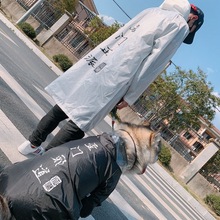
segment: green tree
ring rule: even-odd
[[[168,126],[173,130],[177,132],[184,129],[191,129],[195,127],[199,124],[199,118],[201,117],[208,121],[213,121],[215,114],[215,108],[220,105],[220,98],[219,98],[213,94],[213,88],[209,82],[207,82],[207,76],[199,67],[197,72],[193,72],[192,70],[186,71],[181,70],[179,66],[173,72],[169,73],[165,70],[149,88],[150,93],[149,91],[146,96],[142,96],[142,99],[145,104],[147,110],[151,113],[152,117],[150,119],[151,122],[156,120],[158,121],[162,121],[166,120],[168,122]]]
[[[208,204],[217,215],[220,216],[220,196],[212,194],[209,195],[205,197],[207,198],[203,199],[205,200],[206,204]]]
[[[163,145],[162,146],[161,151],[158,158],[161,163],[165,166],[168,167],[170,164],[172,156],[171,152],[169,148]]]
[[[59,55],[54,55],[53,58],[54,61],[58,63],[62,70],[65,71],[70,68],[73,64],[72,62],[66,55],[62,54],[57,54]]]
[[[57,9],[55,10],[62,12],[60,13],[64,13],[65,11],[65,10],[71,13],[75,11],[75,8],[79,1],[80,0],[47,0],[52,6],[53,4],[54,9]]]
[[[88,36],[90,40],[91,46],[95,47],[105,40],[118,30],[122,25],[117,22],[114,23],[110,26],[106,26],[103,22],[103,20],[96,16],[90,21],[89,26],[85,32]]]

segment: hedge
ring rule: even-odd
[[[212,194],[208,195],[207,195],[205,199],[204,199],[206,204],[208,204],[215,213],[219,216],[220,216],[220,196]]]
[[[25,34],[32,39],[34,39],[36,37],[36,33],[34,29],[29,23],[23,22],[21,23],[18,24],[18,25]]]
[[[69,59],[68,57],[62,54],[57,54],[59,55],[54,55],[53,58],[54,61],[58,63],[62,70],[65,71],[70,68],[73,64]]]
[[[171,152],[169,148],[163,145],[162,146],[161,151],[158,157],[159,160],[163,165],[168,167],[170,165],[171,157],[172,157]]]

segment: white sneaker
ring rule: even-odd
[[[25,142],[18,147],[18,150],[21,154],[26,155],[31,154],[38,155],[42,155],[45,151],[41,146],[37,147],[35,147],[29,142],[31,141],[26,140]]]

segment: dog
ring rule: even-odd
[[[17,220],[46,219],[76,219],[90,215],[95,206],[99,206],[111,193],[115,188],[122,174],[144,174],[148,164],[156,163],[161,147],[160,135],[150,129],[144,125],[138,125],[127,123],[120,123],[116,128],[116,130],[110,134],[104,133],[100,135],[72,141],[51,149],[42,155],[8,166],[0,174],[0,213],[0,220],[12,220],[11,216]]]
[[[127,123],[123,123],[119,124],[119,125],[116,132],[125,142],[125,146],[128,164],[126,170],[125,168],[125,172],[128,172],[132,174],[142,174],[144,173],[146,169],[148,164],[152,164],[156,162],[158,158],[159,153],[161,150],[161,140],[160,133],[157,133],[151,130],[147,122],[143,122],[145,123],[143,125],[139,125]]]

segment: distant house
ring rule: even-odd
[[[62,26],[62,30],[60,27],[59,33],[58,31],[54,36],[57,40],[61,42],[77,59],[79,59],[93,49],[90,45],[89,40],[89,39],[85,33],[85,29],[87,28],[89,23],[98,13],[96,8],[92,0],[85,0],[83,1],[79,1],[79,3],[77,7],[76,6],[76,11],[73,15],[69,17],[69,22],[65,25]]]
[[[190,151],[191,155],[194,157],[196,157],[206,146],[210,141],[211,140],[215,140],[215,141],[220,143],[219,141],[220,139],[220,131],[213,125],[207,122],[202,118],[200,120],[200,127],[196,128],[192,131],[182,131],[180,134],[180,139]]]
[[[99,15],[93,0],[81,0],[76,7],[76,11],[71,14],[67,12],[65,14],[61,14],[50,4],[46,1],[40,0],[14,0],[15,3],[13,5],[19,4],[21,9],[20,10],[15,7],[11,7],[7,6],[11,12],[12,15],[15,16],[22,13],[22,10],[27,13],[31,10],[29,13],[27,18],[25,18],[25,22],[30,23],[34,28],[37,34],[36,38],[40,46],[44,47],[47,54],[52,57],[52,56],[57,54],[62,53],[68,56],[74,63],[86,54],[93,49],[90,44],[88,36],[85,34],[85,30],[88,26],[89,22],[96,16]],[[12,6],[13,0],[10,0]],[[12,11],[16,9],[16,11]],[[34,8],[34,10],[30,9]]]
[[[167,120],[162,120],[156,117],[151,124],[154,130],[160,129],[161,134],[164,139],[183,157],[190,162],[195,158],[207,147],[210,140],[215,141],[220,147],[220,132],[214,125],[207,121],[203,118],[199,118],[200,125],[196,127],[186,130],[182,130],[178,132],[173,130],[168,125]],[[151,94],[149,87],[143,94],[142,97],[137,100],[132,107],[134,111],[138,112],[139,117],[143,117],[148,120],[150,120],[155,117],[155,113],[151,110],[149,111],[146,107],[145,100],[152,100],[156,99],[155,94]]]

